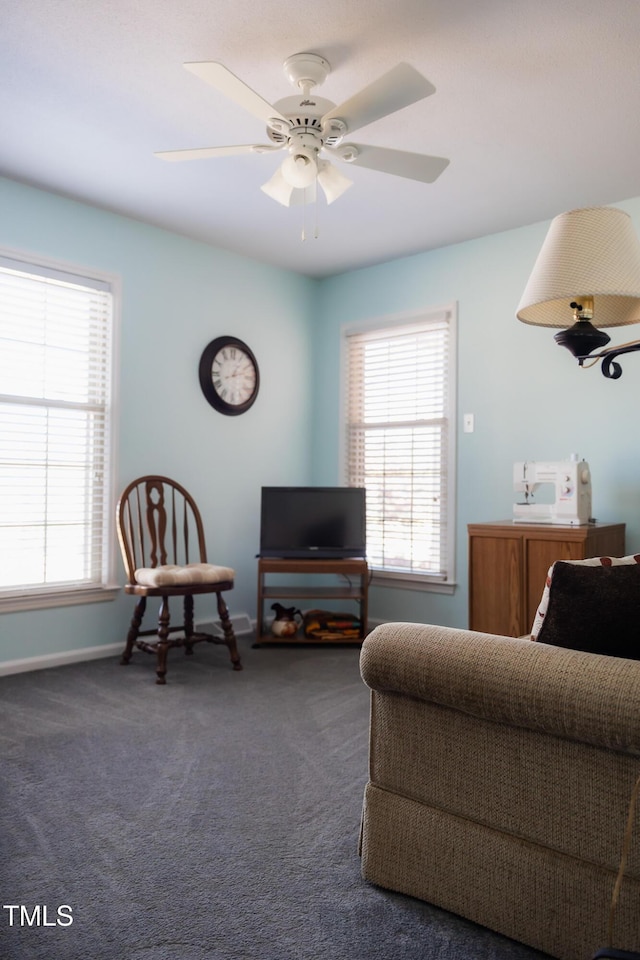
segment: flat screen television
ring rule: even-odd
[[[366,557],[366,492],[364,488],[348,487],[262,487],[261,499],[260,556],[304,559]]]

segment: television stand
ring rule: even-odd
[[[369,570],[366,559],[359,558],[337,559],[300,559],[258,558],[257,618],[256,647],[271,643],[279,644],[284,643],[304,644],[317,643],[362,643],[367,631]],[[295,635],[287,638],[278,637],[266,631],[264,620],[264,604],[266,600],[288,599],[298,607],[303,599],[350,601],[358,603],[361,626],[359,638],[345,637],[337,633],[329,638],[306,638],[301,626]],[[277,574],[294,575],[315,575],[307,586],[266,585],[265,580],[268,576]],[[352,578],[352,583],[318,584],[318,575],[331,575]]]

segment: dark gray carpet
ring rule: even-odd
[[[3,909],[0,921],[1,960],[388,960],[534,960],[539,954],[421,902],[380,890],[361,881],[357,845],[362,794],[367,775],[368,693],[359,676],[357,648],[273,648],[254,650],[242,641],[243,673],[231,671],[225,647],[198,646],[192,659],[175,650],[170,657],[167,687],[156,686],[152,658],[137,652],[128,668],[108,659],[0,679],[0,736],[2,743],[2,793],[0,805],[2,905],[25,905],[33,925],[19,925],[19,910]],[[55,922],[59,905],[72,907],[73,924],[62,927]]]

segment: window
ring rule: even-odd
[[[18,609],[108,598],[112,513],[110,507],[111,374],[113,329],[113,282],[99,277],[80,276],[51,265],[31,263],[0,255],[0,610]]]
[[[367,555],[376,576],[452,588],[454,563],[453,546],[454,435],[455,308],[446,309],[367,330],[347,332],[347,484],[367,488]]]

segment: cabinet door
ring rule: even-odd
[[[469,545],[470,593],[470,629],[478,631],[508,636],[518,636],[522,634],[523,611],[522,556],[522,541],[520,537],[472,536]]]
[[[528,633],[532,627],[534,618],[541,599],[548,571],[551,565],[558,560],[578,560],[584,558],[584,541],[564,541],[556,539],[531,538],[526,540],[526,563],[525,582],[526,586],[525,621],[523,633]]]

